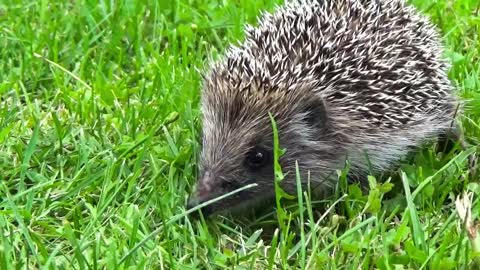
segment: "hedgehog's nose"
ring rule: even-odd
[[[186,209],[187,210],[189,210],[193,208],[199,204],[198,199],[196,196],[190,196],[187,202]],[[192,212],[189,215],[190,217],[194,219],[198,219],[199,217],[199,210]]]
[[[187,202],[187,206],[186,207],[188,211],[190,209],[193,208],[199,204],[198,198],[195,196],[190,196]]]
[[[211,207],[207,206],[205,206],[189,214],[192,218],[199,218],[199,217],[200,211],[204,217],[206,217],[212,214]],[[197,196],[191,196],[188,200],[187,202],[186,209],[189,210],[197,206],[201,203]]]

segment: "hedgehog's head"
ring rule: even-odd
[[[323,178],[332,172],[325,169],[333,167],[331,155],[335,153],[335,145],[330,143],[328,114],[325,102],[314,94],[309,84],[290,85],[287,89],[252,83],[246,88],[238,84],[227,83],[217,80],[210,80],[205,84],[202,96],[203,130],[202,138],[203,146],[200,163],[200,174],[195,193],[191,196],[188,207],[192,207],[255,182],[257,186],[237,193],[207,206],[202,209],[203,214],[241,209],[274,198],[273,135],[269,112],[273,115],[277,125],[280,147],[286,151],[279,161],[286,176],[281,185],[286,191],[295,194],[295,162],[298,161],[303,183],[307,183],[309,175],[311,187],[318,186],[317,190],[324,191],[328,185]]]

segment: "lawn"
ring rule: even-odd
[[[461,121],[467,140],[472,147],[444,154],[436,153],[435,143],[403,162],[399,171],[384,181],[369,177],[370,189],[363,194],[357,185],[345,185],[345,174],[340,174],[337,196],[323,202],[322,210],[312,207],[307,195],[304,199],[305,205],[282,209],[278,220],[273,209],[258,217],[233,218],[227,215],[197,220],[185,218],[185,204],[196,180],[200,130],[199,99],[201,72],[208,60],[221,54],[229,44],[242,38],[244,24],[254,23],[262,10],[272,10],[281,0],[256,0],[216,1],[211,0],[103,1],[2,0],[0,8],[0,269],[217,269],[280,269],[284,268],[333,269],[474,269],[480,246],[470,240],[455,207],[455,199],[466,191],[472,193],[472,220],[476,221],[480,213],[478,174],[475,179],[468,174],[466,156],[476,151],[480,136],[480,3],[476,0],[412,0],[413,4],[430,17],[441,31],[446,49],[445,55],[453,64],[449,74],[460,95],[467,103]]]

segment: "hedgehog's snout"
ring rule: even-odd
[[[186,209],[189,210],[199,205],[204,202],[195,194],[192,194],[189,198],[187,202]],[[212,214],[211,207],[209,207],[208,205],[197,210],[199,211],[195,211],[190,214],[193,218],[198,218],[199,216],[199,212],[202,212],[202,215],[206,217]]]
[[[199,213],[201,212],[204,217],[206,217],[212,214],[213,212],[211,207],[207,206],[201,208],[196,211],[192,212],[190,215],[193,219],[199,218]],[[190,209],[191,209],[197,206],[201,203],[196,196],[192,196],[188,199],[186,207],[188,211]]]
[[[211,196],[212,189],[211,187],[213,179],[213,175],[209,171],[205,171],[198,182],[196,189],[190,196],[187,202],[186,208],[189,209],[193,208],[204,202],[208,201]],[[208,211],[208,205],[207,207],[203,207],[201,210],[204,215],[209,215],[207,214],[211,211]]]
[[[197,197],[194,195],[192,196],[190,196],[187,202],[187,206],[186,204],[187,211],[189,209],[191,209],[197,206],[198,204],[199,206],[199,201]]]

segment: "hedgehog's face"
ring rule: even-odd
[[[202,208],[202,212],[206,215],[225,210],[239,210],[260,201],[268,199],[273,188],[273,154],[271,146],[268,140],[244,143],[238,140],[234,140],[239,144],[237,149],[242,149],[239,155],[233,153],[227,150],[221,154],[225,159],[224,161],[210,162],[210,157],[207,157],[210,147],[205,145],[202,152],[200,175],[195,194],[189,201],[190,207],[218,197],[241,188],[249,184],[257,183],[257,186],[234,194],[219,201]]]
[[[331,167],[331,164],[322,163],[321,159],[323,154],[331,151],[324,151],[326,147],[336,147],[332,144],[326,144],[320,143],[326,122],[326,114],[323,102],[316,100],[312,102],[289,100],[291,108],[283,108],[279,106],[263,106],[268,103],[261,104],[246,100],[238,96],[231,96],[224,101],[217,99],[208,100],[204,97],[202,101],[203,111],[203,132],[202,139],[203,145],[200,163],[200,176],[195,192],[189,201],[189,208],[213,199],[255,182],[257,186],[241,191],[202,208],[203,214],[208,214],[225,210],[233,210],[245,208],[274,198],[273,139],[271,123],[268,112],[273,114],[277,123],[280,140],[280,147],[286,149],[286,153],[279,160],[286,177],[282,184],[288,192],[295,192],[295,161],[299,162],[302,173],[302,178],[306,181],[308,172],[311,178],[319,178],[325,174],[320,168]]]

